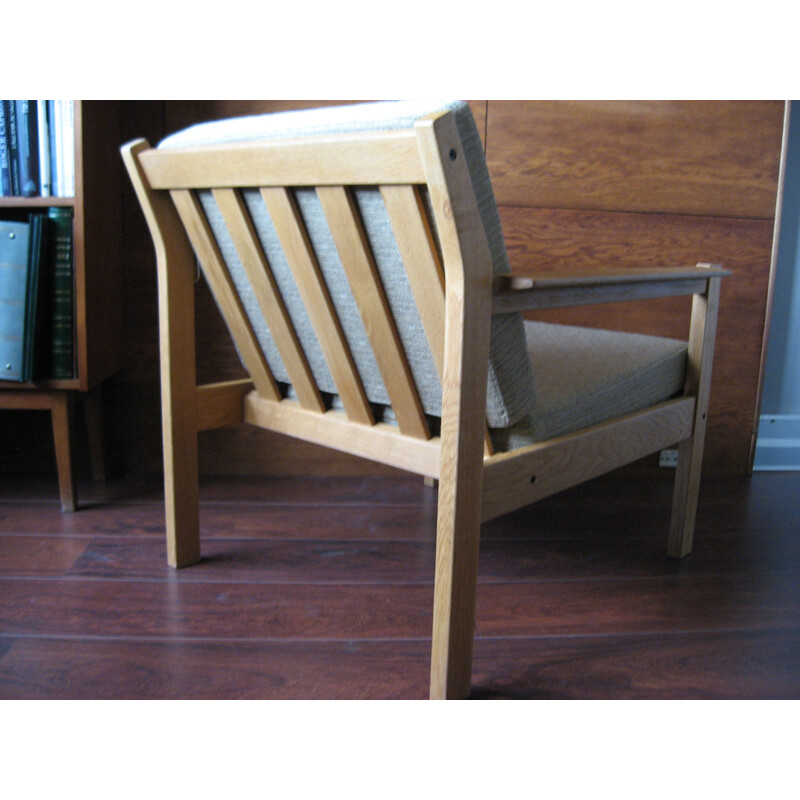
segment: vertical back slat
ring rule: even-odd
[[[443,372],[445,310],[445,291],[444,272],[419,189],[411,185],[387,185],[380,188],[410,284],[437,371],[441,380]]]
[[[234,189],[215,189],[213,194],[269,329],[302,407],[323,413],[325,406],[276,283],[269,264],[259,243],[257,235],[240,193]]]
[[[352,421],[370,425],[374,424],[373,415],[349,348],[302,219],[292,196],[285,187],[267,187],[260,190],[269,213],[320,345],[348,417]]]
[[[172,190],[170,194],[203,269],[206,279],[232,335],[238,346],[243,360],[257,390],[263,396],[276,401],[281,399],[281,395],[255,335],[199,202],[195,195],[189,190]]]
[[[394,319],[359,215],[349,190],[341,186],[322,186],[317,188],[317,195],[325,215],[357,305],[401,432],[418,438],[429,439],[429,431],[422,406]]]

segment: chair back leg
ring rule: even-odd
[[[194,288],[194,271],[191,263],[173,263],[168,270],[159,265],[160,359],[161,367],[162,423],[168,562],[174,568],[189,566],[200,561],[197,414],[195,351]]]
[[[198,418],[195,355],[195,256],[175,207],[167,195],[153,191],[145,177],[140,158],[141,152],[149,150],[149,144],[143,139],[122,147],[122,155],[152,236],[156,252],[158,289],[160,361],[165,501],[168,562],[174,569],[199,562],[198,462],[197,445]]]
[[[474,635],[480,529],[480,504],[475,503],[474,493],[464,488],[473,482],[465,480],[459,481],[449,476],[440,481],[439,492],[431,664],[430,699],[464,699],[470,695]]]

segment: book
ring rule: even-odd
[[[73,305],[74,301],[73,252],[73,215],[70,208],[52,207],[47,212],[54,225],[50,255],[50,261],[52,274],[50,296],[51,332],[51,359],[50,373],[53,378],[73,378],[75,373],[74,354],[74,334]]]
[[[12,196],[11,175],[9,160],[8,139],[5,101],[0,101],[0,196]]]
[[[48,151],[47,155],[50,162],[51,195],[56,197],[61,196],[60,192],[59,175],[59,140],[61,129],[57,105],[61,101],[47,100],[48,129]]]
[[[74,166],[75,162],[74,123],[74,102],[65,100],[47,101],[50,142],[49,154],[50,162],[51,195],[61,197],[74,197],[75,189]]]
[[[49,297],[43,287],[49,272],[47,265],[51,221],[43,214],[33,214],[28,222],[0,222],[0,373],[4,380],[26,382],[41,376],[49,359],[46,344],[48,317],[44,309]]]
[[[26,222],[0,222],[0,374],[3,380],[16,381],[25,381],[24,356],[24,337],[26,308],[28,247],[30,228]]]
[[[39,187],[41,197],[47,197],[51,195],[51,170],[48,101],[44,100],[36,101],[38,141]]]
[[[75,193],[75,179],[74,100],[1,100],[0,105],[0,196],[41,197],[73,197]]]
[[[25,197],[34,197],[39,195],[40,191],[39,151],[38,140],[37,102],[28,100],[16,100],[17,130],[17,156],[19,172],[19,194]]]
[[[45,213],[35,213],[30,215],[29,225],[30,229],[28,248],[28,271],[24,347],[24,359],[26,379],[30,380],[49,376],[51,371],[50,340],[50,328],[51,316],[49,312],[51,271],[50,260],[53,222]]]
[[[63,121],[60,142],[62,150],[64,167],[63,192],[62,197],[73,197],[75,193],[75,139],[74,116],[74,101],[65,99],[62,103],[62,113]]]
[[[3,100],[2,103],[4,108],[6,120],[6,133],[10,175],[11,195],[20,195],[19,175],[17,110],[15,101],[11,100]]]

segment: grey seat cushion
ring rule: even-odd
[[[197,125],[166,138],[158,147],[167,148],[368,131],[408,129],[421,117],[445,108],[453,113],[473,183],[495,273],[511,272],[480,138],[468,105],[462,102],[404,101],[360,104],[229,119]],[[434,417],[441,416],[441,386],[380,193],[377,188],[358,188],[355,196],[373,252],[426,413]],[[357,368],[370,402],[385,405],[389,400],[339,257],[314,190],[296,188],[295,195],[334,304],[340,317]],[[492,318],[486,416],[491,426],[503,427],[521,419],[532,407],[535,399],[534,377],[526,353],[522,318],[515,313]],[[255,189],[243,192],[264,250],[318,385],[322,391],[333,394],[337,391],[266,209]],[[201,192],[199,197],[253,327],[277,381],[288,382],[288,374],[270,336],[248,280],[210,192]]]
[[[504,429],[491,431],[494,446],[501,451],[508,451],[549,439],[630,413],[671,398],[683,390],[686,365],[686,342],[660,337],[525,321],[527,346],[537,383],[537,401],[533,410],[517,423]]]

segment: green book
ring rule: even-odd
[[[26,381],[24,360],[25,346],[25,323],[28,275],[28,244],[30,236],[30,227],[28,223],[1,221],[0,226],[0,375],[4,381]]]
[[[47,348],[42,346],[48,320],[45,307],[47,300],[46,284],[48,273],[46,261],[48,255],[49,221],[43,214],[33,214],[28,222],[0,221],[0,376],[5,380],[26,382],[43,374],[43,360],[47,360]]]
[[[24,355],[26,380],[48,377],[50,369],[49,334],[50,317],[48,305],[49,301],[50,269],[49,263],[52,222],[45,214],[37,213],[30,216],[30,235],[28,249],[28,269]]]
[[[48,216],[54,223],[54,234],[52,242],[50,260],[52,273],[50,294],[51,298],[51,374],[53,378],[62,379],[73,378],[75,373],[74,358],[74,307],[73,244],[73,212],[70,208],[53,207],[48,210]]]

